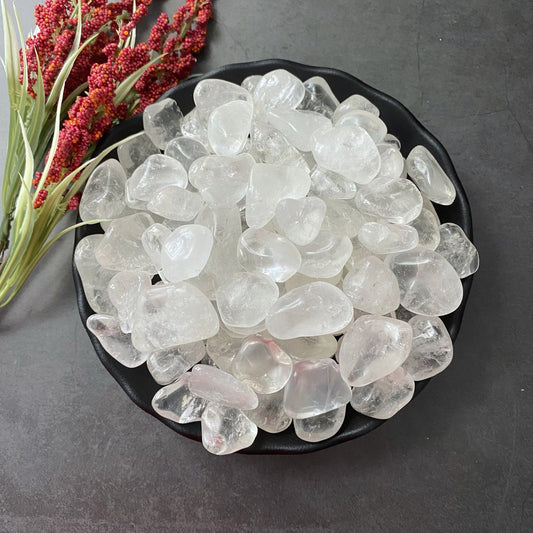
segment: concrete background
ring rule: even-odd
[[[63,239],[48,255],[15,302],[0,313],[0,532],[347,531],[529,532],[533,530],[533,476],[531,278],[533,115],[531,100],[533,81],[533,3],[523,0],[395,0],[267,1],[217,0],[206,52],[202,55],[195,72],[203,72],[226,63],[275,57],[343,69],[402,101],[446,145],[471,200],[476,240],[482,258],[455,350],[455,362],[400,414],[366,437],[312,455],[289,457],[211,456],[198,444],[180,437],[133,406],[97,359],[78,317],[70,268],[72,236]],[[4,83],[1,87],[0,154],[2,166],[5,156],[7,102]],[[25,32],[31,30],[33,3],[18,2]],[[153,2],[152,11],[174,11],[177,1]]]

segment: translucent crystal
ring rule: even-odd
[[[463,293],[463,288],[457,272],[453,268],[439,253],[423,248],[416,248],[412,250],[390,255],[386,258],[385,262],[393,272],[397,278],[400,289],[402,306],[414,313],[431,316],[445,315],[454,311],[461,304]]]
[[[451,363],[453,356],[453,344],[445,325],[439,317],[428,317],[417,315],[408,320],[413,330],[413,339],[412,348],[409,356],[403,364],[403,368],[417,381],[432,377],[441,372]]]
[[[201,119],[200,114],[196,107],[192,111],[185,115],[181,122],[181,131],[183,136],[195,139],[202,143],[205,147],[209,144],[207,133],[207,119],[203,120]]]
[[[297,272],[301,264],[301,258],[300,253],[294,244],[284,237],[263,229],[258,229],[248,228],[241,236],[238,247],[238,258],[242,266],[249,272],[260,272],[270,277],[273,281],[280,282],[284,282]]]
[[[353,271],[358,269],[358,262],[365,258],[373,255],[366,247],[362,246],[358,239],[354,239],[352,242],[353,244],[353,248],[352,253],[345,266],[348,271]]]
[[[436,251],[444,257],[452,266],[457,272],[460,278],[468,277],[477,271],[479,267],[479,255],[477,250],[468,238],[460,226],[453,223],[445,223],[440,226],[440,241]]]
[[[320,198],[312,197],[307,197],[299,199],[284,199],[279,202],[276,209],[276,222],[279,228],[287,238],[297,245],[301,246],[311,243],[318,235],[322,225],[326,212],[326,204]]]
[[[390,179],[400,179],[404,171],[405,161],[399,149],[395,145],[381,142],[383,143],[377,144],[377,147],[381,157],[381,165],[379,177],[386,177]]]
[[[207,79],[199,81],[194,90],[193,97],[199,117],[202,121],[206,122],[213,111],[218,108],[230,102],[241,101],[251,104],[252,100],[251,94],[245,89],[233,83],[224,80],[214,79]]]
[[[422,196],[414,184],[408,180],[392,180],[387,177],[379,177],[365,187],[359,188],[355,196],[355,201],[356,205],[362,212],[382,218],[389,222],[400,224],[406,224],[418,217],[422,209]]]
[[[282,133],[266,122],[257,120],[252,124],[251,133],[251,139],[250,152],[258,163],[263,163],[280,165],[292,167],[300,167],[308,170],[309,168],[303,156],[286,138]]]
[[[192,370],[189,382],[189,388],[194,395],[225,406],[245,410],[255,409],[258,405],[258,400],[254,391],[247,385],[241,382],[230,374],[215,367],[204,365],[195,365]]]
[[[386,419],[390,418],[406,405],[413,397],[415,385],[412,377],[401,367],[400,367],[388,375],[377,380],[370,384],[360,387],[354,387],[352,394],[352,399],[350,403],[355,410],[367,416],[378,419]]]
[[[163,243],[167,237],[171,234],[171,230],[162,224],[156,223],[148,227],[143,233],[141,237],[141,242],[145,252],[150,258],[157,271],[161,271],[161,252]]]
[[[343,281],[343,291],[351,300],[355,308],[371,314],[380,315],[384,315],[393,311],[400,305],[400,292],[397,280],[392,272],[381,260],[374,256],[370,256],[360,260],[355,264],[354,269],[347,274]]]
[[[80,240],[76,246],[74,257],[76,268],[81,279],[85,296],[90,306],[96,313],[107,314],[113,314],[117,311],[109,298],[107,291],[107,287],[109,282],[116,273],[116,271],[103,268],[96,259],[95,252],[105,236],[99,234],[89,235]]]
[[[353,314],[353,307],[347,296],[338,288],[328,283],[322,282],[315,282],[295,289],[286,293],[275,303],[267,316],[266,325],[268,332],[277,339],[290,339],[298,337],[317,336],[335,333],[349,324]]]
[[[126,174],[118,161],[114,159],[109,159],[97,166],[88,179],[82,196],[79,205],[79,210],[80,218],[84,221],[88,221],[96,219],[115,218],[119,217],[126,207],[124,195],[125,191]]]
[[[217,290],[216,296],[217,304],[222,321],[229,327],[249,327],[257,325],[264,320],[268,311],[278,298],[279,292],[277,285],[271,278],[261,273],[241,272],[233,275],[231,279]]]
[[[195,160],[209,155],[207,148],[198,140],[190,137],[180,136],[171,140],[166,146],[164,154],[177,160],[182,164],[186,171],[188,171],[191,165]]]
[[[313,146],[313,137],[314,132],[321,128],[327,128],[331,127],[331,121],[322,115],[309,111],[305,111],[290,109],[273,109],[267,115],[268,121],[285,136],[292,145],[299,150],[307,152],[312,150]]]
[[[242,154],[237,156],[209,156],[198,159],[191,166],[189,170],[189,178],[191,183],[202,195],[207,204],[213,207],[227,208],[235,206],[246,194],[254,161],[250,154]]]
[[[367,111],[361,110],[354,110],[343,114],[336,120],[335,125],[338,126],[344,126],[348,125],[362,127],[370,136],[375,144],[381,143],[383,140],[387,132],[387,128],[384,122],[376,115]]]
[[[246,338],[232,363],[232,374],[241,381],[247,384],[259,394],[271,394],[282,389],[290,378],[292,371],[292,361],[289,355],[282,350],[275,341],[258,335]]]
[[[415,248],[418,244],[418,234],[415,228],[411,226],[381,222],[368,222],[362,226],[358,234],[358,238],[362,245],[374,253],[379,254],[386,254],[399,252],[409,250]]]
[[[411,150],[406,160],[408,174],[422,192],[432,201],[439,204],[446,205],[452,204],[456,196],[456,191],[454,185],[431,153],[424,146],[417,146]]]
[[[157,191],[169,185],[175,185],[185,189],[188,182],[187,173],[182,164],[174,158],[161,154],[157,154],[148,157],[145,162],[136,169],[128,180],[128,190],[132,197],[138,200],[146,201],[150,201]]]
[[[309,191],[310,185],[310,177],[308,172],[302,168],[258,163],[253,166],[251,175],[250,184],[246,193],[246,223],[251,228],[261,228],[274,217],[277,205],[282,199],[290,198],[296,199],[305,197]]]
[[[305,92],[304,98],[299,107],[301,109],[312,111],[319,113],[331,119],[336,108],[339,104],[339,102],[325,79],[316,75],[315,77],[310,78],[304,82]]]
[[[213,306],[206,296],[194,286],[186,282],[154,286],[142,294],[137,304],[132,335],[132,340],[135,346],[146,351],[156,351],[209,338],[217,334],[219,327],[219,319]]]
[[[125,333],[131,333],[136,303],[141,293],[148,289],[151,285],[151,275],[145,272],[126,272],[116,273],[109,282],[107,289],[109,298],[117,310],[121,330]]]
[[[417,231],[419,239],[419,246],[433,250],[435,250],[439,244],[440,240],[440,232],[439,221],[432,212],[425,208],[423,208],[419,216],[414,220],[410,222],[410,225],[414,227]]]
[[[148,356],[147,363],[148,370],[156,382],[162,385],[166,385],[175,381],[194,365],[202,360],[206,353],[205,345],[203,341],[198,341],[192,343],[176,346],[163,350],[153,352]]]
[[[129,368],[138,367],[146,361],[148,354],[137,350],[132,344],[130,335],[126,334],[121,331],[119,321],[113,316],[101,314],[94,314],[88,317],[86,324],[88,329],[98,340],[107,353],[123,365]]]
[[[202,443],[206,450],[216,455],[226,455],[248,447],[252,445],[257,435],[257,426],[247,418],[243,412],[237,409],[227,407],[213,403],[209,403],[203,413],[201,418],[202,436]]]
[[[169,185],[157,191],[147,205],[148,210],[167,219],[179,221],[190,221],[194,219],[204,204],[202,197],[198,193],[192,192],[175,185]]]
[[[162,247],[161,256],[162,270],[165,278],[172,282],[177,282],[196,277],[204,268],[209,258],[213,244],[213,235],[211,231],[204,226],[196,224],[189,224],[181,226],[172,232],[165,240]]]
[[[347,236],[339,235],[324,230],[308,245],[299,248],[301,254],[302,262],[300,268],[300,272],[310,277],[323,278],[328,278],[336,275],[342,270],[352,252],[352,243]]]
[[[317,166],[311,173],[311,182],[310,193],[324,199],[332,199],[336,200],[343,199],[351,199],[355,196],[356,190],[356,184],[346,179],[340,174]]]
[[[333,118],[334,124],[345,114],[353,111],[357,111],[362,110],[373,114],[379,117],[379,109],[367,99],[361,95],[354,94],[356,95],[352,95],[339,104],[335,111]]]
[[[154,269],[150,258],[144,250],[141,239],[142,235],[147,228],[153,224],[153,219],[148,213],[137,213],[128,216],[113,220],[110,224],[103,238],[95,251],[95,256],[100,265],[109,270],[122,271],[126,270],[130,271],[139,269],[153,273]]]
[[[146,107],[143,113],[143,127],[145,132],[156,146],[161,149],[165,149],[167,143],[180,134],[180,125],[183,114],[178,106],[176,101],[170,98],[166,98],[158,101]]]
[[[285,388],[284,399],[284,407],[286,414],[294,419],[301,419],[319,415],[341,407],[349,402],[351,395],[350,388],[342,378],[337,363],[331,359],[321,359],[309,361],[302,361],[295,364],[291,377]]]
[[[231,371],[232,362],[242,345],[243,339],[231,337],[222,327],[217,334],[207,340],[206,345],[207,353],[219,368],[227,372]]]
[[[254,101],[261,107],[269,110],[282,108],[289,109],[295,109],[303,100],[305,93],[305,88],[302,82],[298,78],[287,71],[282,69],[267,72],[257,84],[253,93]]]
[[[201,211],[195,221],[198,224],[204,225],[212,232],[214,239],[213,247],[208,262],[198,277],[190,281],[202,289],[209,298],[214,300],[217,288],[228,281],[234,273],[242,270],[237,258],[237,250],[239,239],[241,235],[241,221],[238,207],[232,208],[206,208]]]
[[[252,120],[253,108],[251,104],[240,100],[236,100],[227,103],[215,109],[210,115],[208,121],[208,138],[210,146],[216,154],[224,156],[233,156],[240,153],[243,149],[249,134]]]
[[[318,165],[342,175],[347,179],[356,183],[365,184],[371,182],[376,176],[380,170],[381,160],[379,152],[374,142],[366,130],[358,126],[347,125],[316,131],[314,135],[315,143],[313,149],[313,155]]]
[[[152,406],[156,413],[163,417],[174,421],[178,423],[183,424],[200,421],[203,412],[207,404],[206,400],[196,397],[190,392],[188,384],[191,374],[187,373],[181,376],[177,381],[160,389],[154,396],[152,400]]]
[[[336,200],[326,199],[327,211],[322,228],[336,235],[344,235],[351,239],[357,236],[362,226],[365,222],[365,217],[347,201],[341,200]]]
[[[159,149],[156,147],[147,135],[144,133],[120,145],[117,149],[118,160],[128,176],[132,174],[135,169],[145,162],[146,159],[151,155],[160,153]]]
[[[248,327],[240,327],[226,326],[226,328],[229,333],[230,334],[243,339],[249,336],[257,334],[265,331],[265,321],[263,321],[258,324],[254,326]]]
[[[257,409],[246,411],[246,416],[261,429],[269,433],[280,433],[290,426],[292,420],[284,411],[283,403],[284,391],[280,391],[267,395],[257,394],[259,403]]]
[[[410,325],[402,321],[386,317],[373,315],[365,315],[358,318],[345,334],[339,352],[339,363],[342,376],[349,385],[356,387],[367,385],[391,373],[403,363],[409,354],[412,342],[412,331]]]
[[[307,418],[294,420],[294,426],[296,434],[300,439],[309,442],[319,442],[332,437],[339,431],[344,421],[346,412],[346,406],[344,405],[325,413]]]
[[[262,75],[251,75],[247,77],[241,82],[241,87],[242,87],[252,94],[254,94],[253,93],[258,82],[262,79]]]
[[[314,359],[321,359],[330,357],[334,355],[337,349],[337,339],[332,335],[300,337],[292,339],[280,340],[275,340],[278,344],[285,352],[289,354],[294,361],[298,361]]]

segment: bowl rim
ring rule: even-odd
[[[366,97],[380,102],[380,113],[384,104],[393,111],[398,120],[417,133],[439,162],[455,186],[457,193],[456,199],[452,205],[447,207],[435,205],[438,214],[446,219],[446,215],[452,212],[458,216],[463,231],[473,242],[473,231],[471,213],[467,196],[450,157],[443,145],[400,101],[343,71],[329,67],[312,66],[283,59],[266,59],[257,61],[234,63],[222,66],[203,74],[190,77],[165,93],[161,98],[179,98],[180,94],[191,91],[199,81],[210,78],[224,79],[238,74],[242,81],[247,75],[263,74],[271,70],[284,68],[303,80],[315,76],[321,76],[327,80],[341,81],[351,88],[350,94],[361,93]],[[179,424],[156,414],[151,405],[151,398],[161,386],[152,379],[145,365],[132,369],[124,367],[107,353],[94,335],[86,327],[86,318],[94,313],[86,300],[78,271],[75,264],[73,250],[72,267],[79,313],[97,356],[107,370],[136,405],[181,435],[197,441],[201,441],[200,423]],[[312,443],[297,439],[292,425],[282,433],[272,434],[260,430],[253,446],[239,451],[244,454],[300,454],[321,450],[362,436],[382,425],[386,420],[373,419],[355,412],[348,406],[347,415],[342,427],[336,435],[324,441]],[[112,128],[101,140],[95,153],[111,145],[128,134],[128,130],[139,130],[142,126],[142,114],[133,117]],[[474,276],[463,279],[463,299],[459,308],[447,317],[442,317],[447,324],[451,339],[456,341]],[[74,248],[84,236],[101,232],[99,225],[77,227]],[[416,382],[415,395],[416,397],[432,378]],[[147,387],[147,376],[152,381],[153,387]],[[185,102],[184,107],[192,107],[192,102]],[[351,420],[357,419],[357,424],[347,424]],[[143,387],[150,390],[139,391]]]

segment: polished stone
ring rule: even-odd
[[[457,272],[460,278],[465,278],[475,273],[479,267],[479,254],[476,248],[468,238],[460,226],[453,223],[445,223],[440,226],[440,239],[436,251],[448,261]]]
[[[167,385],[175,381],[194,365],[200,362],[206,354],[206,350],[204,341],[197,341],[189,344],[180,345],[150,353],[147,360],[147,367],[150,373],[156,382],[162,385]]]
[[[301,439],[308,442],[320,442],[332,437],[338,433],[344,421],[346,412],[346,404],[330,411],[312,417],[294,420],[294,427],[296,435]]]
[[[176,101],[170,98],[167,98],[153,103],[145,108],[143,114],[143,127],[145,132],[155,145],[164,151],[169,141],[176,137],[181,133],[181,129],[180,125],[183,115]]]

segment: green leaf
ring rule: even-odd
[[[8,12],[5,4],[5,0],[1,0],[1,9],[3,22],[4,42],[5,60],[5,65],[7,80],[8,93],[11,107],[15,108],[20,96],[20,86],[18,79],[20,69],[19,54],[20,45],[17,40],[13,22]]]

